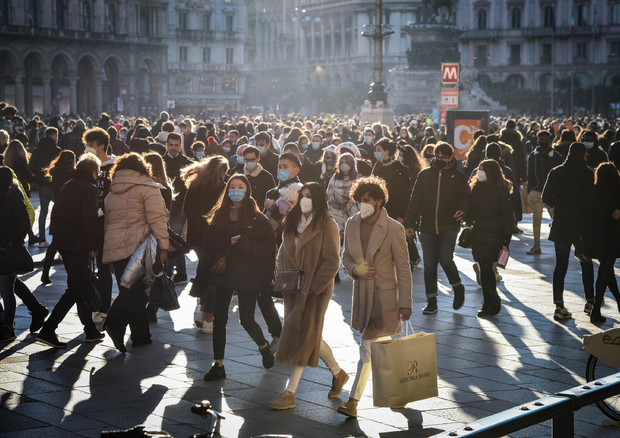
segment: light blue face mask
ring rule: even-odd
[[[244,190],[240,190],[231,189],[228,193],[229,198],[234,202],[242,202],[245,197],[246,191]]]
[[[377,151],[374,155],[375,155],[375,159],[378,161],[382,161],[383,159],[383,153]]]
[[[312,149],[314,150],[318,150],[320,146],[320,143],[315,141],[313,141],[312,144]]]
[[[263,155],[266,151],[265,147],[261,146],[257,146],[257,147],[259,151],[260,155]]]
[[[223,150],[225,153],[229,153],[231,149],[230,147],[223,147]]]
[[[204,158],[205,156],[205,152],[196,152],[195,155],[196,158]]]
[[[340,170],[345,173],[351,170],[351,166],[345,163],[344,163],[340,165]]]
[[[363,138],[364,138],[364,142],[367,144],[371,144],[373,139],[372,136],[366,135],[364,135]]]
[[[308,147],[308,143],[303,143],[300,145],[303,150],[306,150]]]
[[[280,169],[277,171],[277,178],[280,182],[284,182],[289,180],[290,178],[290,170]]]
[[[243,156],[238,156],[237,159],[237,164],[244,164],[245,162],[245,160]]]
[[[246,162],[245,165],[246,169],[251,172],[252,171],[256,168],[258,163],[256,162]]]

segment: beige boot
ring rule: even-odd
[[[337,410],[338,413],[345,415],[349,417],[357,418],[357,407],[358,401],[350,398],[344,405],[340,406]]]
[[[344,385],[349,379],[349,377],[345,371],[341,369],[339,373],[332,378],[332,385],[330,390],[328,394],[328,398],[333,398],[338,397],[341,393]]]
[[[271,402],[269,405],[270,408],[278,410],[282,410],[291,409],[296,407],[296,401],[295,394],[289,391],[285,391],[279,398]]]

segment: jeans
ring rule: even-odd
[[[43,307],[37,299],[32,293],[26,285],[17,277],[15,281],[14,291],[15,295],[19,298],[28,309],[31,314],[38,311]]]
[[[168,276],[172,278],[174,269],[176,266],[176,272],[177,276],[187,276],[186,271],[186,265],[185,256],[183,253],[181,256],[172,259],[168,259],[165,264],[166,268],[166,272]],[[172,231],[181,236],[185,227],[186,221],[186,216],[181,212],[171,217],[170,216],[169,225]]]
[[[620,310],[620,294],[615,276],[614,267],[616,259],[615,257],[608,257],[606,258],[599,259],[599,263],[600,263],[597,275],[596,284],[595,308],[600,309],[607,286],[616,300]]]
[[[129,325],[131,332],[131,338],[133,342],[146,342],[151,338],[146,307],[148,300],[145,290],[145,284],[140,280],[136,281],[129,289],[121,285],[121,278],[130,258],[113,262],[115,275],[119,288],[119,294],[110,307],[104,323],[104,331],[108,326],[118,331],[124,336],[126,328]]]
[[[451,230],[442,232],[438,234],[432,233],[420,233],[419,238],[422,246],[424,270],[424,278],[426,294],[427,298],[437,297],[437,267],[440,263],[453,288],[461,284],[459,273],[453,258],[458,231],[456,230]]]
[[[567,271],[571,247],[574,243],[555,241],[556,265],[553,274],[553,296],[554,304],[559,307],[563,307],[563,302],[564,282]],[[580,262],[582,271],[582,282],[584,289],[585,297],[588,302],[594,301],[594,274],[592,261],[581,258]],[[574,242],[575,249],[575,253],[583,254],[583,245],[581,241]]]
[[[217,288],[215,302],[213,342],[214,360],[223,360],[224,356],[226,341],[226,327],[228,319],[229,308],[233,293],[233,289],[227,289]],[[254,341],[259,348],[267,342],[260,327],[255,321],[254,316],[258,292],[245,290],[247,291],[237,291],[239,306],[239,316],[241,324],[246,331]]]
[[[54,201],[54,193],[51,185],[49,186],[39,186],[40,213],[39,214],[39,237],[41,241],[46,240],[45,235],[45,229],[46,221],[49,209],[49,203]]]
[[[9,329],[12,333],[15,314],[16,302],[14,292],[14,288],[16,277],[15,275],[0,275],[0,295],[2,298],[4,306],[3,314],[2,327]]]
[[[97,329],[92,319],[91,313],[84,303],[84,293],[90,280],[88,268],[89,257],[87,252],[79,252],[59,250],[62,257],[67,275],[67,289],[54,308],[49,317],[45,322],[41,331],[48,333],[54,333],[56,329],[75,303],[77,306],[78,316],[84,327],[85,333],[89,334],[96,333]]]

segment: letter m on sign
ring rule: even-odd
[[[459,84],[459,63],[442,63],[441,68],[442,75],[441,84]]]

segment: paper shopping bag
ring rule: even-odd
[[[376,341],[371,344],[371,355],[373,386],[373,400],[375,406],[386,407],[400,407],[410,402],[438,396],[436,353],[436,335],[421,332],[416,334],[384,341]]]

